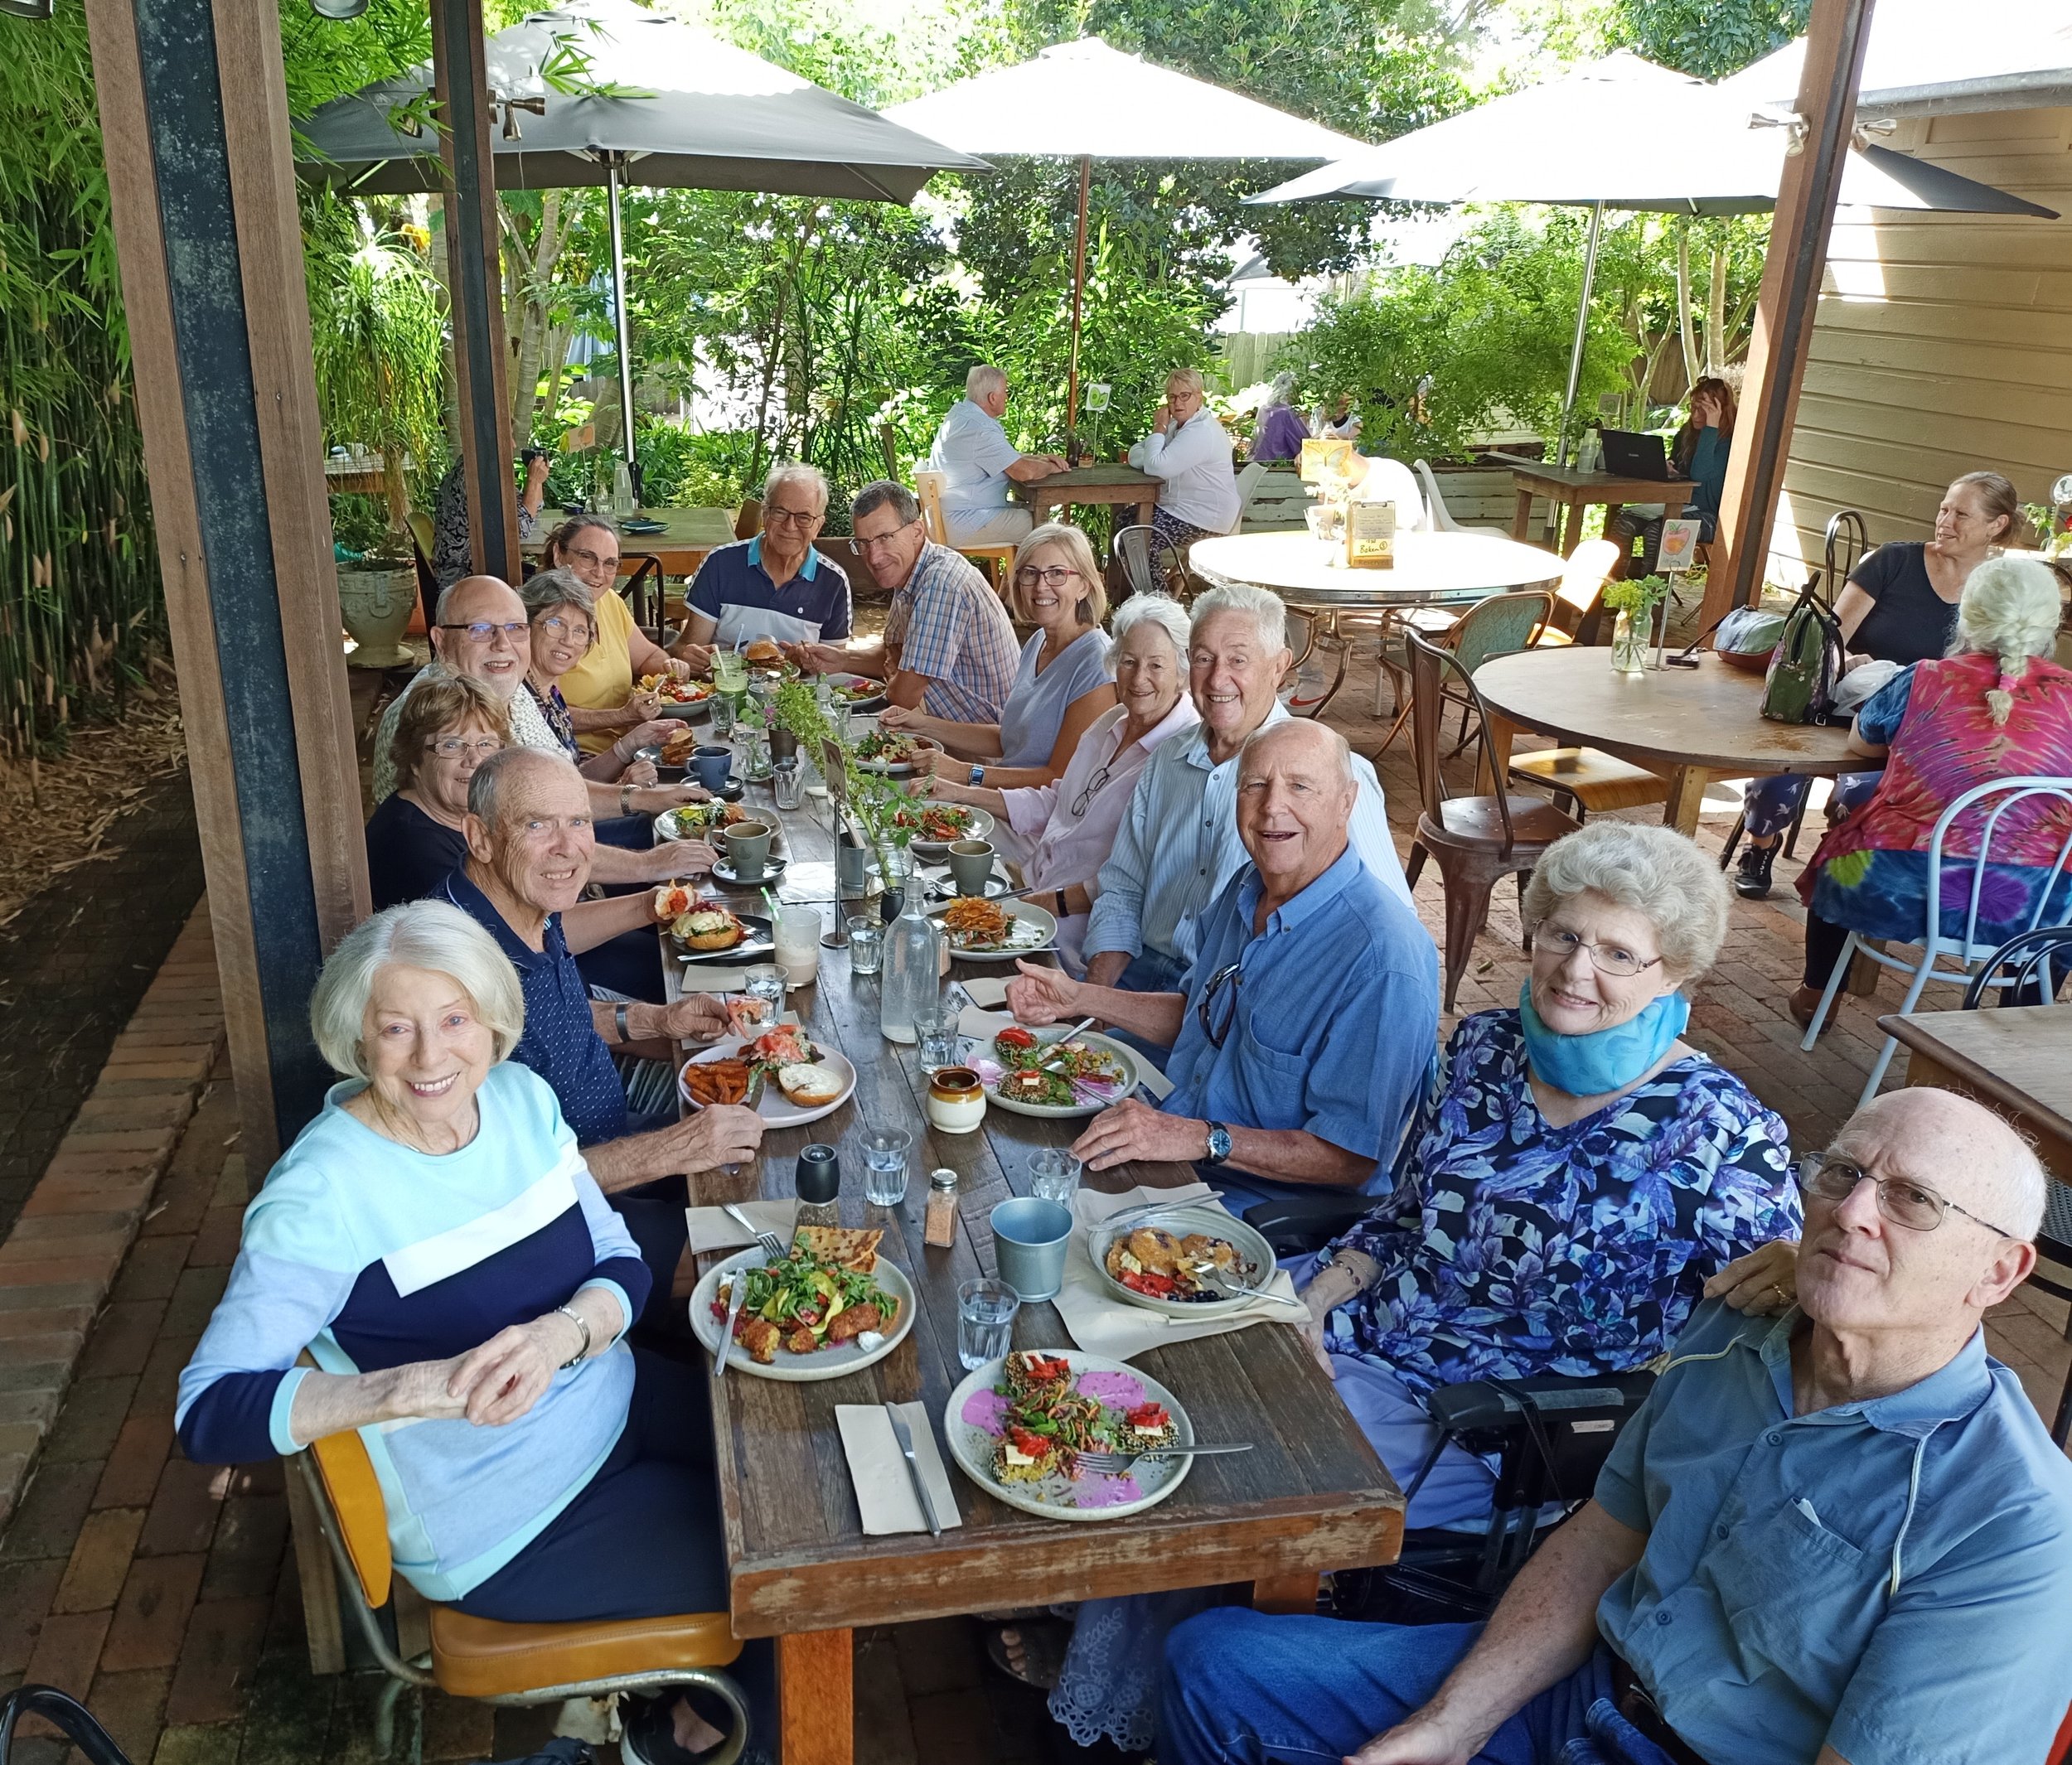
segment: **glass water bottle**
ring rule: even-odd
[[[881,988],[881,1031],[886,1040],[909,1045],[917,1040],[916,1018],[935,1007],[939,984],[939,933],[934,922],[922,912],[924,892],[915,878],[906,887],[900,912],[884,933]]]

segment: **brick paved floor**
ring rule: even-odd
[[[322,1680],[309,1674],[278,1466],[209,1471],[186,1464],[170,1439],[173,1382],[227,1274],[247,1187],[227,1070],[220,1065],[177,1149],[85,1356],[26,1498],[0,1540],[0,1690],[28,1676],[85,1695],[141,1765],[370,1765],[379,1678],[366,1671]],[[866,1765],[966,1765],[978,1760],[1101,1762],[1071,1748],[1034,1697],[986,1667],[978,1626],[960,1620],[866,1632],[857,1641],[858,1758]],[[1691,1038],[1731,1066],[1788,1118],[1796,1144],[1815,1144],[1847,1114],[1875,1049],[1876,1002],[1848,1001],[1837,1030],[1805,1056],[1782,1005],[1798,969],[1798,928],[1788,889],[1772,904],[1737,903],[1721,964],[1697,989]],[[545,1734],[549,1718],[539,1713],[500,1712],[436,1696],[406,1705],[396,1756],[443,1762],[521,1756]],[[2069,1365],[2065,1305],[2023,1293],[1988,1322],[1990,1343],[2047,1412]],[[1461,991],[1464,1012],[1513,1001],[1523,973],[1513,897],[1506,892]],[[1402,846],[1416,817],[1408,754],[1399,742],[1382,766]],[[1361,716],[1369,689],[1356,675],[1332,718],[1363,747],[1380,736]],[[1435,934],[1442,921],[1436,878],[1419,888],[1419,907]],[[1702,835],[1716,844],[1735,811],[1724,791]],[[56,1742],[31,1740],[21,1765],[57,1765]],[[8,1344],[0,1340],[0,1388],[6,1384]]]

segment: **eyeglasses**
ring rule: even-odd
[[[1220,1050],[1226,1042],[1235,1018],[1238,988],[1242,979],[1241,962],[1235,960],[1213,974],[1197,1007],[1197,1019],[1212,1048]],[[1220,994],[1223,995],[1220,1012],[1217,1003]]]
[[[501,750],[503,745],[499,738],[490,737],[472,740],[463,737],[454,737],[438,739],[427,743],[427,750],[448,760],[460,759],[471,754],[485,757]]]
[[[590,643],[594,635],[594,628],[588,624],[569,621],[558,614],[549,615],[540,621],[544,628],[555,636],[586,646]]]
[[[1534,953],[1556,955],[1563,963],[1579,949],[1586,952],[1592,965],[1600,972],[1618,979],[1630,979],[1664,960],[1660,955],[1644,960],[1632,952],[1618,946],[1590,944],[1566,928],[1542,926],[1534,930],[1530,939]]]
[[[1014,580],[1016,586],[1025,590],[1031,589],[1040,584],[1053,590],[1061,589],[1070,581],[1079,577],[1080,573],[1068,567],[1027,567],[1017,571]]]
[[[1087,811],[1092,799],[1101,792],[1111,779],[1112,769],[1111,764],[1103,766],[1097,769],[1070,805],[1070,813],[1074,819],[1082,819]]]
[[[525,636],[529,629],[525,622],[507,622],[475,621],[462,624],[456,623],[440,624],[438,628],[443,631],[455,631],[465,633],[469,641],[478,645],[487,645],[500,636],[516,646]]]
[[[766,507],[763,516],[766,525],[780,522],[798,526],[816,525],[824,520],[824,513],[784,510],[774,507]]]
[[[1922,1184],[1908,1178],[1878,1177],[1831,1152],[1807,1156],[1799,1165],[1797,1179],[1805,1194],[1837,1202],[1847,1199],[1866,1179],[1876,1185],[1878,1209],[1884,1217],[1909,1231],[1929,1231],[1941,1226],[1948,1211],[1954,1211],[2006,1239],[2014,1236]]]
[[[595,552],[570,545],[563,549],[562,555],[570,560],[583,563],[599,568],[608,568],[616,571],[621,560],[617,553],[608,557]]]

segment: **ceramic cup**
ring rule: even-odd
[[[766,823],[744,820],[725,829],[722,836],[726,846],[729,859],[738,882],[753,882],[761,879],[767,866],[773,829]]]
[[[714,744],[701,744],[693,749],[690,761],[690,769],[699,784],[709,791],[716,791],[727,781],[732,768],[733,753],[729,747]]]
[[[966,839],[952,842],[947,846],[947,863],[959,896],[981,896],[993,868],[995,853],[992,844],[982,839]]]
[[[1025,1304],[1051,1299],[1059,1289],[1073,1217],[1071,1209],[1059,1202],[1033,1197],[1019,1197],[996,1205],[989,1216],[1000,1279],[1012,1288]]]

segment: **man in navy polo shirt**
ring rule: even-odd
[[[588,880],[593,840],[583,780],[564,756],[508,747],[483,761],[472,781],[463,830],[470,856],[443,884],[443,894],[487,929],[519,973],[525,1007],[524,1034],[511,1056],[549,1082],[595,1180],[626,1222],[656,1280],[646,1316],[668,1310],[673,1286],[690,1289],[684,1174],[753,1158],[763,1132],[761,1116],[746,1107],[717,1105],[658,1127],[633,1121],[611,1049],[683,1040],[711,1042],[728,1028],[723,1008],[710,995],[689,995],[674,1005],[593,1001],[574,962],[575,954],[622,931],[654,923],[651,892],[583,904],[564,925]]]
[[[787,462],[772,467],[765,483],[762,533],[744,543],[722,548],[708,555],[692,584],[688,600],[688,624],[677,652],[702,672],[709,666],[712,647],[734,648],[762,637],[788,645],[846,638],[851,631],[851,595],[845,573],[812,546],[824,523],[830,492],[825,475],[811,465]]]

